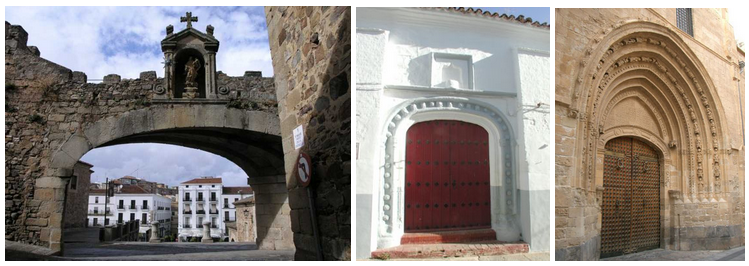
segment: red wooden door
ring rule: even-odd
[[[415,124],[407,131],[406,156],[405,226],[406,232],[447,230],[471,228],[486,228],[491,227],[490,206],[488,133],[480,126],[465,122],[446,120],[434,120]]]

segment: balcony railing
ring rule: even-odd
[[[217,201],[217,198],[213,197],[209,199],[211,200],[209,201],[213,202]]]
[[[236,219],[226,218],[223,220],[226,222],[234,222],[235,220]]]
[[[191,225],[187,224],[182,226],[184,227],[182,228],[191,228]]]
[[[203,228],[203,226],[204,225],[200,224],[195,227],[197,228]]]
[[[226,204],[222,207],[225,208],[232,208],[227,204]]]
[[[137,208],[137,206],[135,205],[131,205],[128,207],[132,210],[136,210]]]
[[[141,224],[143,225],[147,225],[148,223],[148,221],[146,220],[141,220]]]
[[[212,214],[218,214],[218,210],[209,210],[209,213]]]
[[[119,205],[118,204],[117,209],[122,210],[126,209],[125,208],[124,205]]]
[[[143,205],[142,208],[144,210],[148,210],[149,209],[148,205]]]
[[[192,214],[192,211],[190,210],[185,210],[184,209],[183,214]]]
[[[192,201],[192,199],[190,198],[187,198],[183,199],[183,201]]]
[[[213,224],[212,223],[211,228],[217,228],[217,225]]]
[[[104,216],[105,214],[106,213],[102,212],[95,211],[93,212],[89,212],[88,215],[97,216]],[[108,211],[106,214],[109,215],[111,215],[111,212]]]
[[[200,214],[205,214],[205,211],[203,210],[199,210],[195,213]]]
[[[197,201],[203,201],[204,199],[202,197],[198,197]]]

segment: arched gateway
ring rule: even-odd
[[[573,74],[557,80],[557,191],[557,232],[568,232],[557,236],[556,260],[591,260],[653,248],[682,250],[725,249],[743,237],[733,228],[740,228],[728,218],[737,199],[729,188],[736,180],[726,179],[727,173],[735,173],[735,159],[728,160],[733,151],[732,144],[725,129],[724,106],[714,82],[699,57],[692,50],[694,46],[680,34],[657,20],[651,21],[620,21],[591,38]],[[571,83],[569,97],[559,86],[568,79]],[[710,217],[704,217],[705,209],[712,209]],[[721,233],[702,234],[705,230]]]
[[[87,83],[85,74],[71,71],[30,53],[26,46],[23,28],[6,24],[6,31],[12,29],[18,44],[6,53],[8,79],[15,89],[6,91],[6,115],[7,135],[14,136],[6,155],[16,159],[6,160],[6,184],[11,183],[5,197],[29,197],[6,206],[12,213],[6,221],[6,239],[49,247],[52,252],[62,253],[65,234],[63,229],[67,184],[73,175],[74,164],[86,153],[95,148],[128,143],[165,143],[198,149],[224,157],[239,166],[250,177],[247,182],[254,189],[257,214],[257,242],[260,249],[294,249],[289,208],[284,157],[275,91],[270,78],[263,78],[257,73],[235,78],[215,72],[215,53],[218,49],[218,42],[213,36],[213,27],[208,25],[206,34],[189,27],[175,34],[171,25],[167,27],[167,36],[161,44],[165,54],[165,78],[157,78],[155,72],[143,72],[138,80],[120,80],[118,75],[111,75],[99,84]],[[183,97],[191,91],[191,97]],[[23,143],[16,149],[15,143]],[[222,75],[220,82],[216,75]]]

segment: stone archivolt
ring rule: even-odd
[[[710,79],[694,55],[680,38],[669,29],[651,22],[632,22],[618,26],[602,40],[598,39],[592,41],[599,47],[585,52],[586,58],[581,62],[569,115],[577,119],[582,130],[583,141],[577,141],[578,154],[582,154],[577,163],[581,171],[575,183],[591,192],[602,182],[602,167],[597,166],[606,141],[617,136],[634,136],[650,141],[665,157],[675,157],[673,161],[667,160],[662,177],[666,178],[671,175],[680,176],[678,182],[663,181],[670,186],[665,188],[680,191],[683,202],[698,201],[722,201],[726,193],[720,188],[725,187],[720,177],[722,156],[720,145],[724,142],[721,138],[721,119],[712,108],[722,109]],[[611,134],[605,123],[609,116],[623,114],[612,114],[611,110],[622,101],[634,97],[643,103],[654,117],[661,132],[648,132],[641,127],[633,126],[628,129],[618,128]],[[674,143],[675,149],[668,149],[666,143]],[[667,169],[676,169],[671,174]]]

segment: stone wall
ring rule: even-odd
[[[238,204],[235,201],[236,213],[236,242],[256,242],[255,225],[255,208],[254,199],[250,202],[245,201],[242,203]]]
[[[53,155],[60,150],[63,143],[87,141],[77,137],[95,123],[108,120],[105,124],[121,129],[121,132],[102,132],[98,136],[126,136],[144,128],[155,128],[147,121],[118,121],[117,119],[139,111],[143,119],[154,119],[156,112],[168,112],[175,115],[167,119],[172,127],[221,124],[225,127],[254,128],[264,134],[278,134],[273,132],[278,125],[274,85],[271,78],[264,78],[254,75],[239,77],[221,77],[218,84],[229,85],[236,98],[205,103],[184,104],[152,101],[155,86],[163,83],[163,79],[157,77],[154,71],[143,72],[138,79],[122,79],[116,74],[108,75],[102,83],[97,84],[87,83],[85,73],[76,72],[42,58],[26,45],[28,35],[22,27],[6,22],[5,87],[5,194],[6,240],[45,246],[57,251],[61,249],[63,211],[66,179],[71,173],[50,167]],[[261,119],[264,113],[273,114],[274,121]],[[80,158],[70,158],[70,167]],[[86,145],[100,145],[104,143],[89,143]],[[75,152],[87,152],[73,148]]]
[[[65,202],[64,224],[63,225],[64,228],[77,228],[86,227],[87,224],[90,177],[92,172],[91,169],[92,165],[86,163],[79,160],[74,166],[73,173],[76,176],[77,184],[73,185],[72,178],[68,185],[67,194]]]
[[[286,166],[286,177],[294,242],[296,249],[295,260],[316,260],[316,247],[311,224],[307,190],[297,184],[295,166],[299,152],[305,152],[311,157],[313,182],[310,186],[315,193],[317,219],[325,260],[350,260],[350,234],[351,230],[350,185],[350,125],[351,121],[350,88],[350,7],[266,7],[266,16],[277,91]],[[305,146],[298,150],[294,149],[292,130],[301,124],[304,128]]]
[[[742,120],[743,84],[744,74],[739,71],[738,61],[744,61],[743,52],[738,51],[726,9],[693,9],[694,37],[676,27],[676,9],[666,9],[556,9],[555,140],[555,189],[556,217],[555,222],[556,260],[596,260],[600,257],[601,205],[603,167],[600,147],[611,137],[632,136],[645,140],[661,152],[661,248],[680,250],[723,249],[744,245],[744,156],[743,131],[731,123]],[[595,120],[606,115],[607,105],[615,101],[617,95],[635,98],[644,108],[621,111],[613,109],[610,116],[628,123],[611,124],[612,120]],[[646,77],[638,82],[626,75],[631,69],[640,69],[639,76]],[[627,91],[622,84],[640,89]],[[694,108],[697,114],[687,114]],[[603,95],[599,103],[596,95]]]

